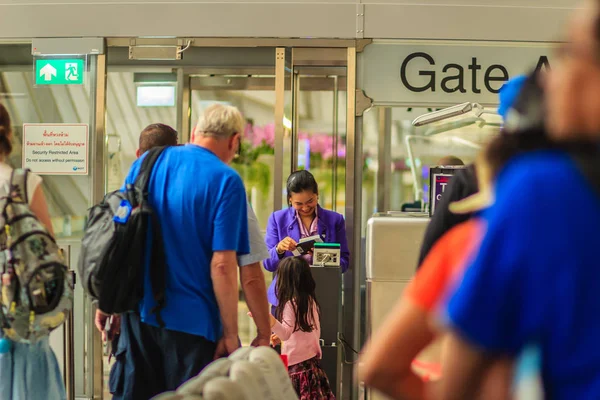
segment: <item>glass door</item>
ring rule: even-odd
[[[348,48],[278,48],[276,54],[275,165],[275,188],[273,204],[288,208],[285,184],[290,173],[300,169],[307,169],[314,175],[319,187],[319,203],[323,208],[335,211],[349,217],[348,206],[352,207],[353,202],[346,203],[347,194],[353,195],[353,188],[346,185],[347,165],[354,166],[354,141],[350,142],[353,150],[346,154],[348,123],[354,120],[354,113],[347,112],[354,107],[354,96],[348,99],[348,61],[351,57]],[[344,374],[344,387],[350,388],[352,380],[352,370],[342,368],[343,348],[339,340],[334,339],[323,346],[323,366],[338,398],[349,398],[352,389],[342,388],[342,374]],[[344,329],[340,326],[337,332],[343,336],[348,321],[349,331],[353,331],[354,290],[352,283],[353,270],[344,274],[342,292],[344,309],[339,311],[343,319]],[[350,244],[351,260],[353,248],[353,223],[347,220],[347,237]],[[329,311],[336,301],[333,297],[326,300]],[[334,318],[335,311],[328,318]]]
[[[323,208],[328,209],[344,214],[345,210],[346,106],[346,69],[342,67],[309,67],[295,66],[294,70],[296,94],[293,138],[296,151],[294,169],[305,169],[310,171],[315,177],[319,185],[320,203]]]
[[[275,140],[276,174],[281,174],[281,189],[276,188],[274,204],[280,204],[279,197],[280,192],[282,208],[287,206],[285,183],[290,173],[299,169],[309,170],[315,177],[319,185],[321,206],[345,214],[345,206],[346,112],[347,108],[346,85],[346,49],[321,49],[299,48],[289,49],[279,48],[277,52],[278,58],[276,82],[280,78],[280,86],[276,87],[277,101],[275,115],[277,131]],[[276,186],[280,180],[276,178]],[[281,157],[277,158],[280,150]]]

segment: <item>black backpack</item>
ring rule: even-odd
[[[149,150],[142,162],[138,175],[133,185],[127,185],[124,192],[119,190],[106,195],[102,202],[93,207],[89,211],[79,259],[79,270],[84,288],[93,299],[98,300],[99,309],[106,313],[117,314],[129,311],[136,311],[143,296],[146,249],[150,245],[150,276],[153,295],[157,305],[153,311],[160,325],[165,326],[159,314],[165,303],[165,283],[166,263],[159,221],[148,201],[148,187],[153,167],[165,147],[160,147]],[[151,228],[152,241],[148,242],[149,228]]]

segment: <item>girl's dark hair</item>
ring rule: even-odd
[[[12,151],[13,146],[10,138],[11,128],[11,122],[10,117],[8,111],[3,104],[0,103],[0,154],[4,156],[8,156]]]
[[[316,319],[314,315],[315,306],[320,320],[320,307],[316,298],[315,291],[316,284],[313,278],[310,267],[307,261],[300,257],[288,257],[281,261],[278,268],[276,282],[276,288],[278,303],[275,312],[276,318],[281,322],[285,305],[290,301],[293,308],[295,316],[295,322],[294,331],[311,332],[315,329],[314,322]]]
[[[305,170],[294,171],[288,178],[286,187],[287,189],[288,201],[290,198],[292,193],[300,193],[307,190],[311,191],[316,194],[318,194],[318,185],[313,175],[309,172]]]

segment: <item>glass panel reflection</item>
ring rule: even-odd
[[[417,200],[422,200],[422,209],[426,211],[430,202],[429,195],[429,168],[440,164],[444,158],[451,156],[459,158],[465,164],[472,163],[481,148],[499,133],[501,119],[494,109],[485,109],[485,113],[479,116],[473,111],[418,127],[412,126],[415,118],[434,111],[434,108],[400,107],[387,108],[391,111],[391,123],[388,132],[384,132],[380,115],[382,107],[375,107],[363,115],[363,155],[365,162],[365,168],[363,176],[363,227],[366,227],[366,221],[376,212],[401,211],[402,207]],[[377,210],[378,171],[380,160],[387,155],[378,153],[378,145],[383,135],[389,135],[390,146],[386,148],[389,163],[386,167],[389,174],[389,184],[385,185],[385,193],[387,209]]]

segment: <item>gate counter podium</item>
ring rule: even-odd
[[[315,243],[313,257],[312,274],[316,284],[316,296],[321,309],[321,339],[322,357],[321,364],[327,375],[333,392],[337,397],[340,388],[342,349],[338,344],[338,339],[342,324],[342,281],[340,265],[340,243]]]

